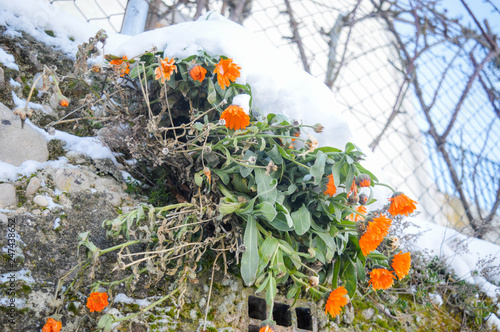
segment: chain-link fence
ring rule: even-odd
[[[216,10],[271,41],[275,46],[295,57],[297,64],[331,87],[345,116],[349,119],[355,134],[374,151],[387,181],[409,194],[420,203],[418,208],[426,219],[455,228],[469,235],[500,243],[500,220],[496,212],[500,201],[500,135],[499,74],[500,52],[494,35],[487,24],[471,29],[442,15],[431,1],[406,1],[402,4],[388,4],[383,1],[271,0],[211,1],[207,0],[189,1],[151,0],[146,29],[155,28],[194,19],[207,10]],[[126,6],[126,0],[46,0],[105,28],[119,31]],[[500,18],[500,12],[493,6],[493,17]]]

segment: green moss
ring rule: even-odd
[[[51,30],[45,30],[45,33],[50,36],[53,37],[55,37],[55,35],[53,31]]]
[[[71,312],[76,315],[78,312],[78,310],[75,304],[73,303],[75,302],[70,302],[68,305],[67,309]]]

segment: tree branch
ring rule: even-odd
[[[292,42],[296,43],[299,50],[300,55],[302,63],[303,63],[304,70],[309,73],[310,73],[310,69],[302,40],[299,33],[298,28],[298,24],[296,20],[295,19],[293,11],[289,0],[285,0],[286,8],[286,12],[289,16],[290,20],[289,24],[292,31],[292,36],[291,38]]]

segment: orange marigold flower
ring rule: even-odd
[[[388,200],[392,202],[388,210],[389,213],[394,216],[399,215],[403,215],[407,216],[413,212],[416,208],[415,204],[419,204],[418,203],[409,198],[401,192],[397,192]]]
[[[225,120],[225,125],[227,128],[236,130],[245,128],[249,125],[250,121],[250,117],[244,110],[242,107],[235,105],[231,105],[223,111],[220,117],[221,120]]]
[[[394,255],[391,266],[393,269],[398,278],[401,279],[408,275],[411,265],[411,258],[410,253],[406,253],[402,254],[401,250],[398,254]]]
[[[207,178],[208,183],[211,184],[211,172],[209,168],[208,167],[204,167],[203,170],[203,171]]]
[[[105,308],[109,304],[108,301],[108,297],[107,293],[101,292],[92,292],[89,297],[87,301],[87,307],[89,308],[90,312],[94,312],[95,311],[99,312]]]
[[[69,104],[68,100],[66,99],[61,99],[59,103],[59,105],[63,107],[67,107]]]
[[[45,324],[42,329],[42,332],[58,332],[61,330],[62,326],[62,322],[60,321],[56,321],[56,320],[52,318],[48,318]]]
[[[358,214],[354,213],[348,216],[348,220],[355,221],[353,222],[362,221],[365,219],[363,216],[359,215],[361,214],[366,214],[367,212],[367,210],[365,206],[361,205],[356,208],[356,210],[359,214]]]
[[[234,63],[232,59],[224,59],[222,57],[214,69],[213,74],[217,73],[217,79],[219,86],[220,84],[221,89],[225,89],[225,87],[230,85],[232,81],[233,83],[240,75],[240,71],[241,67]]]
[[[387,235],[392,222],[392,220],[383,215],[382,215],[369,222],[366,232],[362,235],[359,241],[359,244],[363,254],[366,256],[373,251],[379,246],[383,239]]]
[[[124,61],[125,61],[129,60],[127,56],[123,56],[122,58],[116,59],[110,61],[110,64],[115,66],[115,68],[121,67],[120,68],[120,75],[122,78],[125,74],[129,74],[130,71],[129,64],[127,61],[126,66],[123,66]]]
[[[327,181],[326,189],[324,192],[325,195],[328,195],[333,196],[336,192],[337,189],[336,188],[334,181],[333,174],[331,174],[327,177],[328,179],[328,183]]]
[[[325,314],[330,313],[331,317],[335,317],[341,312],[341,308],[347,304],[347,298],[344,296],[348,293],[344,286],[341,286],[336,289],[330,293],[329,297],[326,303],[325,310]]]
[[[390,288],[393,284],[395,277],[392,272],[391,272],[384,268],[377,268],[379,269],[375,269],[370,272],[370,278],[369,285],[371,284],[374,290],[382,289],[386,289]]]
[[[207,73],[207,70],[201,66],[200,65],[196,65],[190,70],[189,74],[192,79],[196,81],[202,82],[205,78],[205,74]]]
[[[259,331],[260,332],[274,332],[274,330],[268,325],[264,325],[266,326],[261,327]]]
[[[357,186],[360,187],[369,187],[371,184],[371,179],[369,175],[365,174],[360,174],[356,177],[355,181]]]
[[[354,197],[355,196],[358,194],[358,190],[355,179],[354,179],[352,183],[351,187],[347,195],[347,197],[350,197],[352,193]]]
[[[162,60],[160,60],[160,66],[155,69],[155,75],[156,73],[155,80],[156,80],[160,79],[162,84],[164,84],[165,80],[169,81],[174,71],[177,72],[177,66],[174,64],[175,60],[174,58],[168,59],[168,57],[166,57]]]

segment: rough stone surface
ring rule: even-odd
[[[371,320],[375,315],[375,309],[373,308],[366,308],[368,309],[364,309],[361,313],[361,314],[365,320]]]
[[[31,178],[26,189],[26,195],[29,196],[34,195],[39,189],[41,185],[41,181],[40,178],[36,177],[32,177],[34,178]]]
[[[44,197],[40,195],[38,195],[34,198],[33,202],[39,206],[43,207],[47,207],[49,204],[48,200]]]
[[[8,219],[6,215],[2,213],[0,213],[0,225],[3,225],[8,223]]]
[[[17,204],[17,200],[16,191],[15,187],[12,184],[8,183],[2,183],[4,184],[0,184],[0,208],[4,208],[11,207]]]
[[[75,169],[61,169],[56,172],[54,179],[54,183],[57,189],[71,193],[79,192],[85,190],[90,189],[90,182],[85,174],[81,170]]]
[[[0,103],[0,160],[11,164],[17,166],[27,160],[34,160],[42,162],[47,161],[48,157],[47,143],[44,137],[38,132],[28,125],[24,125],[24,129],[21,129],[21,120],[8,108],[4,104]]]

